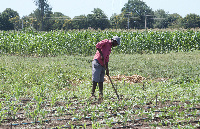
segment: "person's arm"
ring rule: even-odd
[[[104,58],[103,54],[101,50],[102,49],[97,48],[97,49],[99,52],[101,56],[101,58],[104,63],[104,66],[106,70],[106,75],[109,76],[109,75],[108,62],[104,62]]]
[[[104,63],[104,57],[102,52],[101,49],[97,48],[97,49],[99,52],[101,56],[101,59]]]
[[[107,66],[105,66],[106,68],[106,75],[109,76],[109,71],[108,67],[108,63],[107,61],[105,65]]]

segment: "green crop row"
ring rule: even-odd
[[[102,31],[100,30],[96,31],[90,30],[73,30],[69,31],[62,31],[40,32],[29,31],[11,32],[7,32],[5,31],[0,33],[0,53],[3,54],[28,55],[44,56],[48,56],[65,55],[63,54],[72,55],[76,54],[85,55],[91,55],[95,53],[95,44],[100,41],[104,39],[110,39],[114,36],[117,35],[121,37],[121,45],[114,49],[112,53],[122,53],[126,54],[143,53],[168,53],[172,51],[178,52],[181,51],[187,51],[200,50],[200,32],[191,30],[183,31],[154,31],[150,30],[141,32],[137,31],[129,31],[121,30],[117,31],[107,30]]]

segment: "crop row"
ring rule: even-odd
[[[18,127],[25,126],[32,126],[35,124],[45,125],[45,123],[51,124],[55,122],[58,124],[67,123],[64,127],[66,126],[68,128],[74,126],[74,127],[79,126],[85,127],[92,126],[92,124],[97,122],[102,125],[106,125],[110,127],[115,126],[127,127],[142,126],[141,122],[142,123],[149,122],[153,125],[150,126],[162,126],[192,124],[199,123],[200,113],[200,108],[188,101],[184,103],[179,101],[166,101],[163,103],[159,102],[158,106],[152,106],[156,103],[146,103],[142,106],[136,104],[130,100],[126,100],[124,99],[118,102],[111,98],[109,99],[112,101],[106,101],[100,104],[93,100],[92,101],[82,99],[81,101],[75,98],[69,98],[70,101],[57,101],[53,106],[51,101],[47,101],[36,97],[35,99],[26,99],[18,101],[14,101],[10,100],[8,101],[2,100],[3,104],[9,103],[11,105],[3,107],[2,105],[0,116],[1,116],[1,127],[5,127],[18,126]],[[79,122],[84,120],[84,124]]]
[[[113,52],[116,53],[132,54],[135,53],[167,53],[173,51],[179,52],[180,51],[187,51],[200,50],[200,33],[197,31],[152,31],[152,30],[140,32],[136,31],[121,31],[123,30],[117,31],[107,30],[101,31],[83,30],[77,31],[79,30],[74,30],[70,31],[62,31],[40,32],[28,31],[22,32],[24,31],[16,32],[0,32],[0,53],[3,54],[27,55],[48,56],[53,56],[66,54],[69,55],[77,54],[84,55],[91,55],[95,53],[95,44],[101,40],[106,39],[110,39],[114,36],[117,35],[121,37],[121,45],[114,49]]]
[[[86,84],[82,84],[75,86],[78,88],[74,91],[72,90],[55,90],[50,93],[47,91],[50,87],[44,87],[36,86],[31,95],[33,97],[27,97],[21,94],[22,86],[18,86],[12,91],[15,93],[7,94],[1,94],[0,115],[0,128],[25,127],[34,127],[37,125],[42,128],[46,128],[60,126],[67,127],[87,127],[89,128],[94,126],[98,128],[105,127],[125,127],[130,128],[148,126],[158,126],[173,127],[191,125],[194,127],[199,127],[200,111],[200,107],[199,103],[200,99],[199,92],[199,84],[194,84],[190,83],[179,85],[174,85],[170,83],[164,83],[154,84],[150,82],[150,84],[146,83],[145,87],[141,88],[142,84],[136,84],[132,85],[127,83],[123,85],[117,84],[118,92],[121,96],[119,101],[117,101],[110,84],[105,84],[104,99],[103,103],[97,103],[97,101],[89,98],[88,90],[90,86],[86,86]]]

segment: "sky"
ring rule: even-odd
[[[69,18],[73,18],[76,16],[91,14],[94,9],[95,8],[99,8],[104,11],[105,14],[110,18],[114,13],[119,14],[121,13],[121,10],[128,1],[129,0],[48,0],[49,5],[52,7],[52,12],[60,12],[67,16],[71,17]],[[199,4],[200,6],[200,0],[141,0],[143,1],[154,11],[159,10],[157,9],[162,9],[166,12],[170,14],[177,13],[184,17],[188,14],[193,13],[200,15],[200,9]],[[0,0],[0,12],[3,12],[6,8],[10,8],[19,13],[20,17],[27,16],[34,11],[37,7],[34,3],[34,0]]]

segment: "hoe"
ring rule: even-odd
[[[114,90],[116,94],[118,99],[119,99],[119,94],[118,96],[117,90],[112,82],[112,81],[109,75],[107,75],[111,83]],[[107,68],[105,67],[105,63],[104,61],[104,66],[107,71]]]
[[[114,90],[116,94],[118,99],[119,99],[119,94],[118,96],[117,90],[112,82],[112,81],[109,75],[108,76]]]

